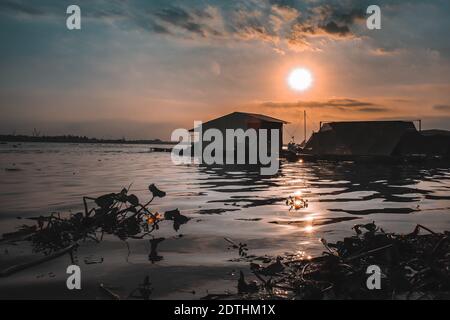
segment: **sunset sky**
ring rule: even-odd
[[[173,129],[182,127],[191,128],[194,120],[206,120],[234,111],[262,113],[292,122],[287,128],[287,134],[296,134],[299,141],[302,133],[300,122],[303,110],[308,111],[309,130],[318,130],[319,121],[383,119],[422,119],[425,128],[450,129],[450,1],[391,0],[381,1],[349,0],[255,0],[237,1],[213,0],[155,1],[133,0],[48,0],[36,1],[0,0],[0,134],[16,133],[29,134],[35,128],[47,135],[71,134],[110,138],[159,138],[168,140]],[[288,74],[298,66],[310,70],[313,76],[313,86],[303,93],[292,90],[287,83]],[[69,31],[66,27],[66,7],[71,4],[79,4],[82,12],[82,30]],[[366,8],[373,3],[382,8],[382,30],[366,29]]]

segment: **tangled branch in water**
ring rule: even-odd
[[[129,189],[123,189],[118,193],[109,193],[96,198],[88,197],[83,197],[84,213],[80,212],[72,215],[68,218],[62,218],[60,214],[52,214],[46,217],[42,216],[29,219],[36,221],[35,225],[23,225],[18,231],[3,235],[3,241],[9,241],[26,240],[31,242],[35,252],[42,252],[48,255],[82,241],[91,240],[99,242],[103,239],[104,234],[116,235],[120,240],[135,239],[142,239],[159,229],[159,223],[163,220],[173,221],[173,227],[177,232],[181,225],[187,223],[189,219],[180,213],[178,209],[166,212],[163,216],[156,212],[151,212],[149,206],[155,198],[162,198],[167,194],[159,189],[152,183],[148,188],[153,197],[143,205],[137,196],[129,193]],[[90,209],[89,202],[93,202],[95,206]],[[153,255],[156,256],[156,247],[153,247]]]

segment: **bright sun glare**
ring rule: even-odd
[[[310,88],[312,84],[313,80],[313,79],[312,75],[310,71],[304,68],[297,68],[290,72],[288,79],[288,83],[291,88],[297,91],[304,91]]]

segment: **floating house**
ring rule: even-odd
[[[259,137],[259,130],[263,129],[267,129],[268,135],[268,150],[270,150],[271,140],[271,130],[278,130],[279,136],[279,151],[281,152],[283,144],[283,125],[287,124],[288,122],[265,115],[252,113],[234,112],[202,123],[202,131],[204,132],[210,129],[218,129],[223,135],[225,138],[227,129],[237,130],[241,129],[245,131],[249,129],[254,129]],[[224,140],[223,148],[226,152],[226,144]],[[190,132],[193,133],[195,129],[191,129]],[[246,149],[248,149],[249,145],[246,145]]]
[[[356,121],[354,122],[334,122],[324,123],[318,132],[314,133],[307,143],[304,149],[305,153],[312,154],[316,156],[336,156],[341,158],[364,157],[391,157],[416,155],[429,156],[446,156],[450,155],[450,136],[442,132],[419,132],[412,121]]]
[[[324,123],[321,127],[319,132],[314,133],[306,145],[305,150],[318,155],[361,156],[393,156],[396,150],[397,145],[400,143],[404,136],[417,132],[416,128],[412,122],[400,121],[362,121],[360,122],[336,122]]]

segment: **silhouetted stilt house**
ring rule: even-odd
[[[245,131],[249,129],[254,129],[259,137],[260,129],[267,129],[267,134],[268,138],[267,145],[267,149],[270,153],[271,141],[271,130],[278,130],[279,136],[279,152],[281,152],[283,144],[283,125],[288,123],[288,122],[268,116],[260,114],[238,112],[234,112],[218,118],[202,123],[202,131],[204,132],[209,129],[216,129],[220,131],[224,137],[223,148],[224,152],[228,152],[225,140],[227,128],[228,129],[236,130],[241,129]],[[247,139],[245,144],[245,148],[248,152],[249,147]],[[210,142],[205,142],[203,146],[204,147]],[[194,131],[194,129],[190,129],[191,135]],[[235,141],[235,151],[236,149],[236,143],[240,143]],[[258,141],[258,149],[259,147],[259,139]]]

